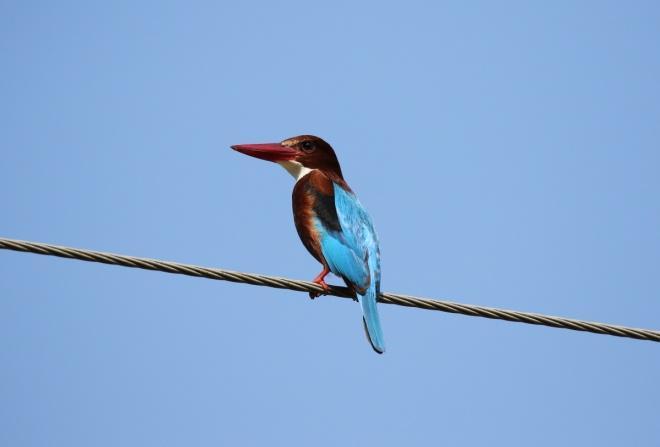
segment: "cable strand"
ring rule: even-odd
[[[20,240],[0,238],[0,249],[31,253],[136,268],[239,283],[304,292],[318,292],[342,298],[355,298],[347,287],[330,286],[328,291],[324,291],[320,286],[312,282],[259,274],[233,271],[138,257],[115,254]],[[493,319],[587,332],[649,341],[660,342],[660,331],[622,326],[525,312],[458,303],[449,301],[429,299],[394,293],[380,293],[378,301],[383,303]]]

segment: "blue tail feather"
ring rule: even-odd
[[[377,307],[377,296],[375,286],[372,284],[367,290],[365,295],[358,295],[358,299],[361,305],[363,313],[363,320],[367,336],[373,348],[377,353],[381,354],[385,352],[385,345],[378,312]]]

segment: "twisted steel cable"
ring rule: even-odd
[[[344,298],[355,298],[350,290],[345,287],[332,286],[325,292],[320,286],[312,282],[265,275],[218,269],[145,258],[122,255],[12,239],[0,238],[0,249],[4,249],[122,266],[220,280],[305,292],[317,292]],[[459,314],[574,330],[656,342],[660,342],[660,331],[628,327],[539,314],[464,304],[441,300],[426,299],[407,295],[391,293],[380,293],[378,301],[384,303]]]

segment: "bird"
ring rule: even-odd
[[[337,156],[331,145],[319,137],[311,135],[299,135],[277,143],[232,145],[232,149],[246,155],[279,164],[295,179],[292,195],[293,218],[297,232],[304,246],[322,266],[322,270],[312,281],[327,291],[329,287],[325,281],[326,276],[331,272],[342,279],[353,292],[361,306],[365,332],[373,350],[381,355],[386,350],[377,305],[377,298],[380,292],[381,277],[379,241],[371,218],[343,176]],[[309,293],[313,300],[319,293]]]

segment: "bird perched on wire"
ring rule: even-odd
[[[377,307],[377,298],[380,292],[380,257],[378,241],[371,219],[343,177],[340,165],[332,147],[320,137],[303,135],[287,139],[279,143],[234,145],[232,149],[250,156],[277,163],[290,173],[296,181],[292,194],[294,222],[298,233],[305,247],[323,266],[322,272],[312,281],[327,289],[325,278],[330,271],[341,278],[355,293],[362,308],[365,331],[373,349],[379,353],[384,353],[385,347]],[[319,295],[309,294],[313,298]]]

